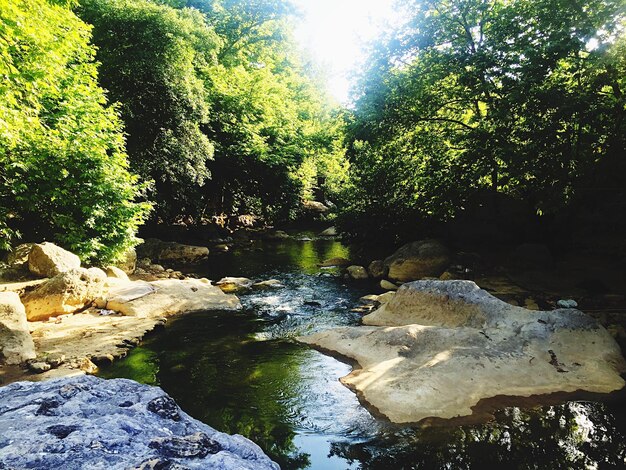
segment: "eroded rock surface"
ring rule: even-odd
[[[188,416],[160,388],[143,385],[124,379],[106,380],[88,376],[82,376],[35,383],[17,382],[0,389],[0,468],[55,468],[67,470],[88,468],[125,469],[224,469],[277,470],[279,466],[271,461],[255,443],[239,435],[228,436]]]
[[[36,357],[34,343],[29,331],[24,307],[17,293],[13,292],[0,292],[0,361],[4,361],[8,364],[17,364]]]
[[[78,256],[51,243],[47,242],[33,245],[28,256],[28,263],[29,269],[33,274],[44,277],[53,277],[63,272],[79,268],[81,263]]]
[[[359,367],[342,379],[343,384],[359,392],[362,398],[394,422],[417,422],[428,417],[450,418],[471,415],[473,406],[483,399],[499,395],[522,396],[582,390],[593,392],[606,393],[621,389],[625,383],[620,375],[626,368],[620,349],[608,332],[588,316],[578,310],[533,311],[510,305],[492,296],[470,281],[418,281],[403,285],[391,299],[372,314],[364,317],[364,323],[374,326],[336,328],[299,339],[304,342],[358,361]]]
[[[22,301],[25,307],[28,320],[33,321],[44,320],[54,316],[75,312],[89,306],[93,301],[102,295],[106,276],[104,272],[97,268],[86,269],[82,268],[75,268],[59,274],[36,287],[22,296]]]
[[[449,251],[445,246],[436,240],[421,240],[404,245],[393,254],[384,260],[384,265],[388,272],[388,278],[404,282],[407,281],[412,281],[431,276],[439,277],[447,267],[451,260]]]

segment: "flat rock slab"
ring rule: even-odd
[[[472,408],[481,400],[499,395],[524,396],[581,390],[606,393],[621,389],[625,383],[620,375],[626,368],[620,349],[608,332],[583,313],[573,309],[538,312],[512,306],[490,295],[470,281],[419,281],[403,285],[388,303],[372,314],[363,318],[365,322],[373,326],[336,328],[298,339],[303,342],[354,360],[358,363],[358,368],[340,380],[359,394],[361,398],[391,420],[398,423],[417,422],[429,417],[449,418],[472,415]]]
[[[228,436],[190,417],[160,388],[143,385],[127,379],[106,380],[88,376],[33,382],[19,382],[0,388],[0,468],[55,468],[67,470],[90,468],[99,469],[223,469],[278,470],[278,465],[271,461],[255,443],[239,435]]]
[[[218,287],[212,286],[208,280],[188,279],[186,280],[159,280],[148,283],[141,281],[136,281],[124,286],[114,288],[105,299],[105,308],[117,311],[124,315],[149,317],[154,315],[165,316],[204,310],[237,310],[242,308],[239,300],[236,296],[223,293]]]

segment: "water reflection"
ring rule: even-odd
[[[624,468],[626,455],[623,402],[608,404],[585,402],[541,407],[531,410],[509,407],[496,413],[493,421],[480,425],[421,427],[396,426],[373,417],[359,404],[355,395],[339,383],[337,379],[351,371],[349,366],[292,341],[293,336],[335,325],[358,324],[359,316],[349,311],[361,295],[373,289],[372,285],[346,284],[339,280],[322,276],[317,264],[329,257],[350,257],[347,248],[336,242],[326,241],[261,244],[250,251],[231,253],[205,266],[203,274],[215,279],[224,275],[279,279],[286,287],[280,290],[256,292],[242,296],[245,312],[206,312],[186,316],[171,322],[164,331],[150,338],[128,356],[103,372],[105,377],[126,377],[163,387],[191,415],[225,432],[242,434],[254,440],[285,469],[352,469],[483,469],[498,468],[533,469]]]

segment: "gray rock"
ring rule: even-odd
[[[44,277],[53,277],[59,274],[70,270],[79,268],[81,263],[79,257],[72,253],[49,242],[45,242],[40,244],[35,244],[30,251],[28,257],[28,263],[29,269],[33,274]]]
[[[29,361],[27,364],[29,370],[35,373],[41,373],[49,371],[52,367],[50,364],[44,361]]]
[[[85,468],[128,469],[207,469],[278,470],[278,465],[271,461],[256,444],[239,435],[232,436],[219,432],[187,415],[160,388],[147,386],[125,379],[106,380],[90,376],[81,376],[40,382],[19,382],[0,388],[0,468],[30,468],[76,470]]]
[[[337,236],[338,234],[336,227],[332,226],[319,233],[319,236],[327,237],[326,236],[330,237]]]
[[[436,240],[421,240],[404,245],[393,254],[384,260],[384,265],[388,270],[388,278],[404,282],[418,280],[427,277],[439,277],[449,265],[451,260],[449,251],[445,246]]]
[[[13,292],[0,292],[0,359],[9,364],[17,364],[36,357],[34,343],[29,331],[25,309],[17,293]]]
[[[285,287],[285,285],[280,281],[276,279],[268,279],[270,280],[266,280],[254,283],[251,287],[254,289],[260,290],[269,289],[280,289]]]
[[[221,279],[215,284],[224,292],[227,293],[239,292],[247,290],[251,288],[254,283],[252,280],[244,277],[225,277]]]
[[[557,306],[561,308],[574,308],[578,307],[578,303],[574,300],[572,299],[568,299],[564,300],[562,299],[557,301]]]

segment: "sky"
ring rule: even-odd
[[[295,33],[298,41],[322,67],[328,78],[329,93],[342,104],[349,104],[349,91],[352,81],[350,76],[365,60],[363,45],[378,36],[386,22],[393,22],[394,17],[393,0],[295,0],[304,16],[298,21]]]

